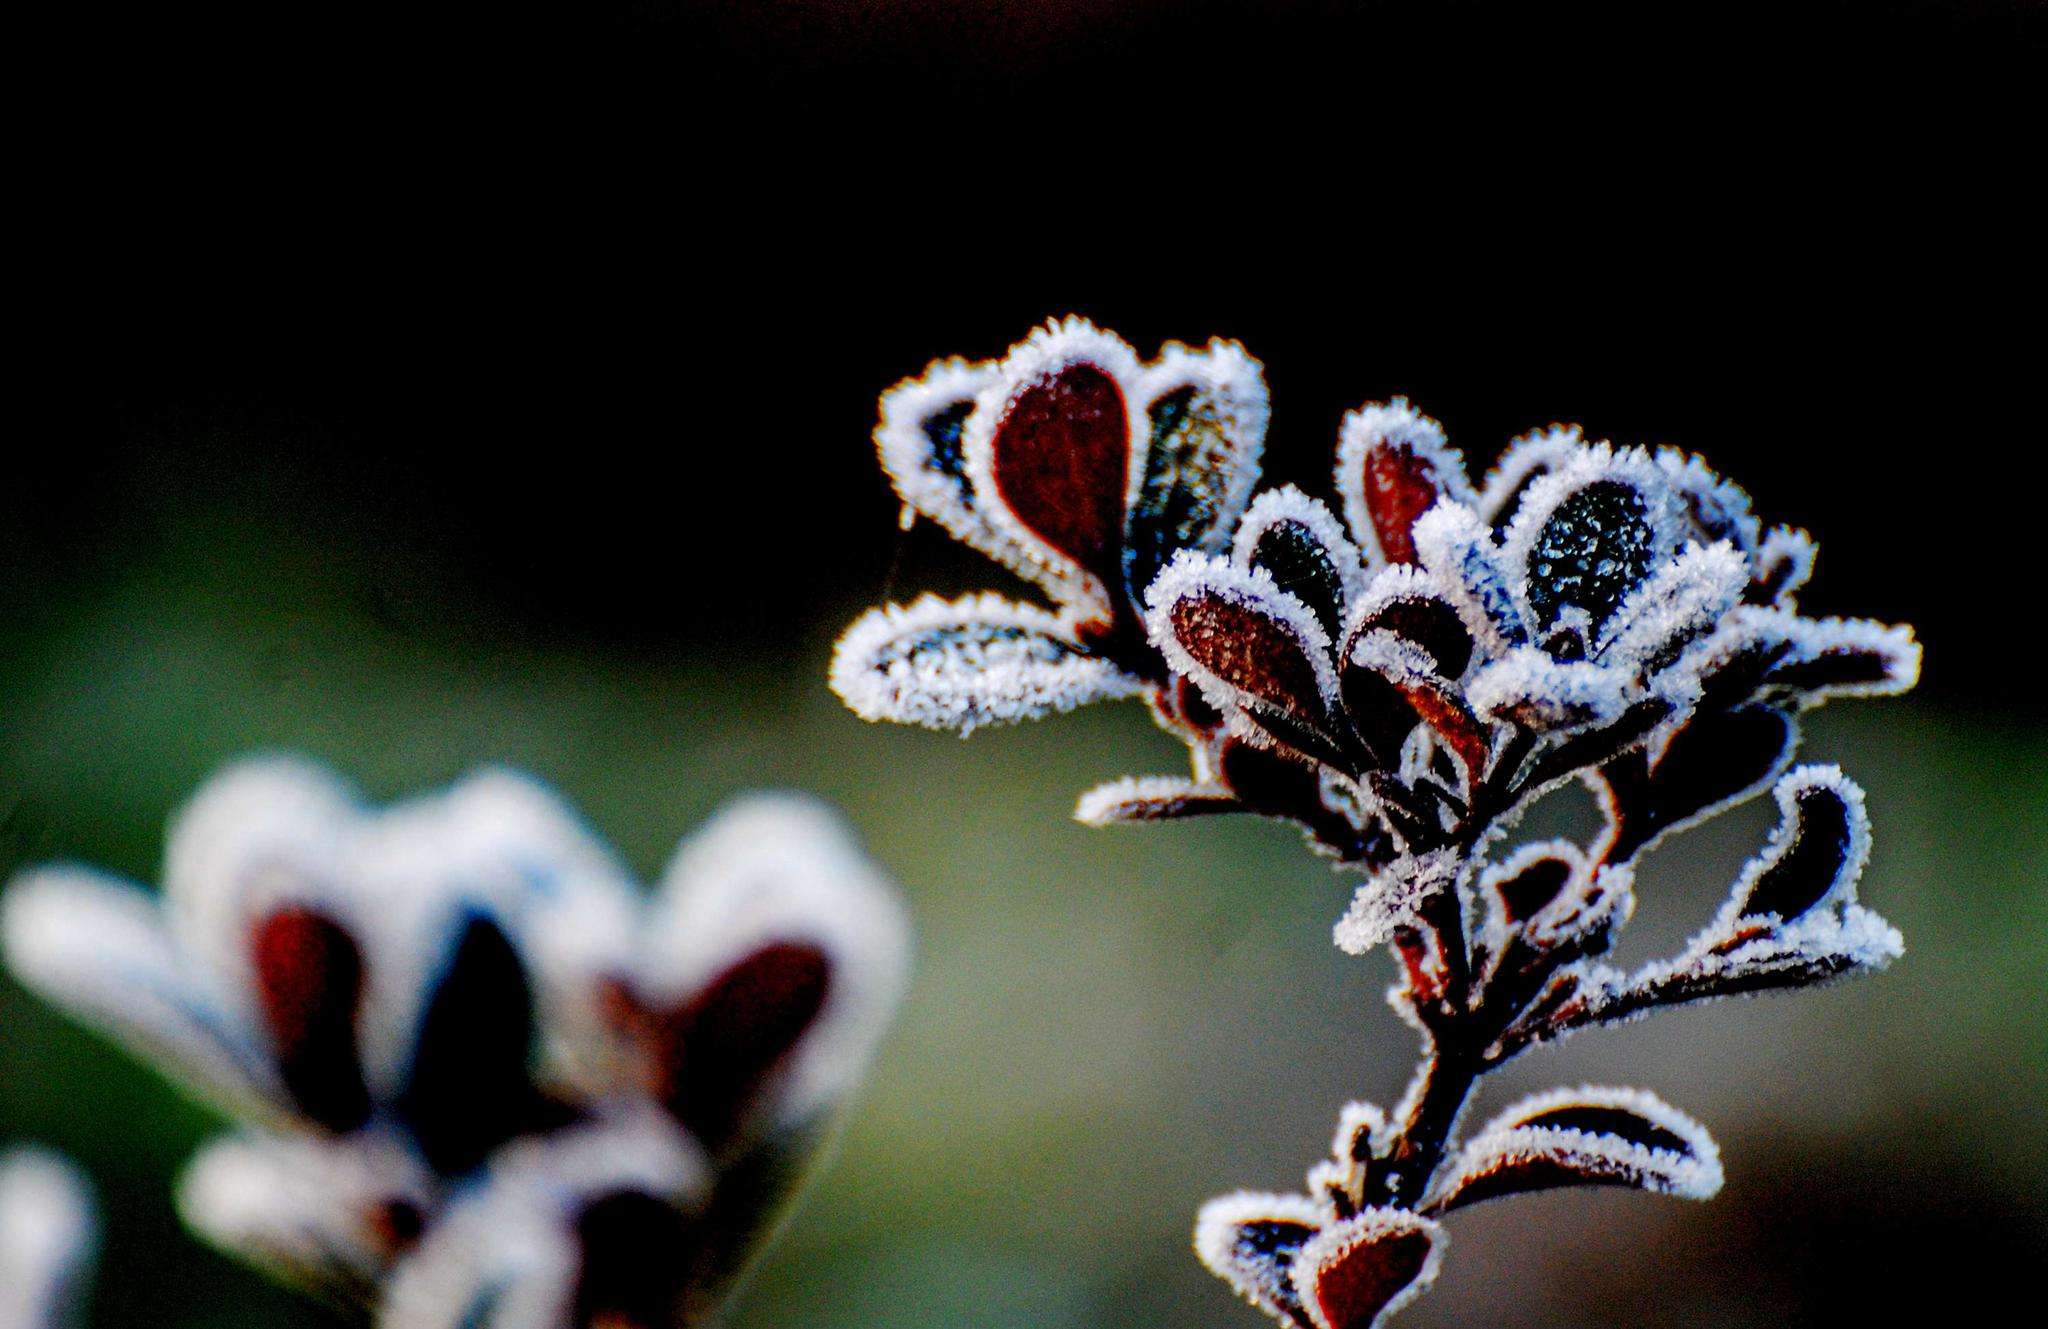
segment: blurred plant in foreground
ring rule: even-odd
[[[1617,1185],[1704,1199],[1722,1184],[1716,1145],[1699,1124],[1641,1090],[1582,1087],[1532,1097],[1458,1138],[1480,1078],[1536,1044],[1680,1003],[1814,983],[1887,964],[1903,947],[1897,932],[1855,900],[1870,838],[1860,790],[1832,766],[1791,769],[1800,713],[1836,696],[1896,694],[1916,681],[1919,649],[1906,629],[1799,615],[1793,598],[1811,572],[1816,547],[1802,531],[1761,528],[1745,494],[1684,453],[1613,448],[1559,427],[1518,440],[1479,486],[1436,424],[1397,400],[1345,419],[1334,474],[1344,518],[1290,486],[1252,497],[1268,411],[1260,369],[1235,343],[1168,347],[1156,363],[1079,319],[1043,327],[998,363],[942,362],[884,395],[876,444],[904,505],[1039,584],[1055,611],[983,596],[874,610],[840,639],[833,687],[860,715],[965,731],[1137,694],[1191,751],[1192,775],[1124,780],[1084,795],[1077,815],[1094,824],[1249,811],[1295,820],[1317,849],[1364,876],[1334,938],[1354,955],[1389,946],[1402,974],[1389,999],[1426,1044],[1406,1096],[1391,1110],[1353,1102],[1302,1194],[1235,1193],[1206,1206],[1195,1231],[1199,1256],[1255,1306],[1302,1329],[1366,1329],[1429,1285],[1444,1249],[1443,1215],[1485,1199],[1562,1186]],[[1679,955],[1628,974],[1601,960],[1633,909],[1633,864],[1653,844],[1772,786],[1782,821],[1714,918]],[[1594,843],[1499,844],[1531,802],[1574,779],[1598,794],[1607,825]]]
[[[133,1046],[248,1124],[200,1154],[177,1196],[186,1222],[212,1242],[398,1329],[663,1328],[707,1319],[773,1229],[838,1105],[860,1076],[899,999],[908,960],[908,932],[895,895],[829,811],[791,796],[757,796],[732,806],[683,846],[651,900],[551,792],[522,776],[487,769],[435,795],[372,811],[323,769],[273,758],[240,764],[213,779],[176,818],[168,837],[162,897],[82,867],[46,867],[27,874],[0,899],[0,937],[9,966],[31,988]]]
[[[58,1155],[33,1147],[19,1147],[0,1154],[0,1329],[59,1329],[74,1322],[97,1247],[98,1219],[90,1189],[76,1167]]]

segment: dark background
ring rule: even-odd
[[[1321,485],[1338,417],[1357,403],[1403,392],[1442,418],[1477,465],[1523,429],[1564,418],[1623,442],[1670,442],[1708,453],[1776,518],[1817,527],[1856,557],[1827,561],[1820,597],[1924,626],[1930,690],[1988,705],[2010,701],[2005,605],[2025,567],[2045,469],[2036,407],[2042,346],[2042,9],[2014,4],[921,4],[793,0],[775,5],[601,5],[537,11],[262,10],[95,21],[54,47],[65,76],[30,137],[49,174],[15,208],[54,227],[21,265],[51,303],[26,329],[63,384],[22,423],[20,461],[55,459],[52,484],[10,486],[0,504],[48,550],[39,580],[115,563],[179,502],[230,503],[303,524],[378,565],[389,613],[657,649],[715,627],[772,648],[831,603],[874,598],[889,559],[886,491],[864,445],[876,391],[940,353],[995,354],[1045,316],[1085,312],[1150,351],[1164,338],[1238,337],[1269,366],[1276,474]]]
[[[1995,1291],[2047,1253],[2044,1135],[2015,1125],[2048,1089],[2040,999],[2048,921],[2042,596],[2043,7],[2029,3],[784,3],[517,8],[342,5],[70,14],[24,43],[11,251],[21,348],[0,517],[0,693],[6,861],[82,856],[151,878],[163,819],[207,770],[251,745],[308,747],[390,795],[492,758],[557,780],[645,870],[725,791],[772,779],[839,797],[909,887],[928,934],[924,987],[843,1163],[763,1280],[746,1324],[1245,1324],[1180,1249],[1195,1201],[1228,1185],[1290,1186],[1346,1093],[1398,1091],[1406,1034],[1368,1003],[1372,1042],[1303,1070],[1378,987],[1322,944],[1335,895],[1284,832],[1234,827],[1152,838],[1086,834],[1058,820],[1086,782],[1173,763],[1135,714],[957,742],[851,724],[821,686],[831,636],[865,604],[1004,581],[923,525],[903,537],[867,440],[878,391],[941,354],[995,355],[1048,315],[1086,313],[1139,345],[1231,335],[1265,363],[1274,398],[1269,474],[1323,491],[1341,413],[1399,392],[1442,419],[1477,467],[1524,429],[1566,419],[1601,437],[1695,448],[1823,545],[1809,608],[1915,622],[1929,650],[1916,701],[1827,715],[1818,752],[1866,778],[1895,857],[1872,868],[1927,966],[1817,1000],[1700,1017],[1654,1062],[1730,1127],[1731,1196],[1699,1211],[1560,1203],[1534,1240],[1507,1211],[1476,1219],[1418,1323],[1855,1323],[1943,1290],[1941,1269],[1968,1262]],[[110,1190],[117,1269],[96,1302],[101,1323],[268,1323],[306,1311],[178,1239],[161,1192],[207,1121],[8,988],[0,1132],[40,1135],[83,1155]],[[1051,957],[1009,972],[990,951],[1021,928]],[[1636,1077],[1651,1041],[1634,1035],[1620,1060],[1570,1072]],[[1084,1230],[1107,1211],[1127,1237]]]

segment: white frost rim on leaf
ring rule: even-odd
[[[1121,510],[1127,517],[1141,491],[1145,458],[1149,442],[1149,421],[1143,416],[1142,366],[1134,350],[1119,337],[1076,315],[1040,326],[1012,348],[998,364],[996,375],[981,391],[963,432],[963,450],[968,474],[977,497],[983,500],[985,519],[1065,586],[1059,593],[1063,600],[1089,606],[1106,616],[1119,589],[1105,585],[1096,574],[1050,546],[1019,519],[1002,497],[994,475],[993,445],[1000,423],[1023,389],[1055,376],[1072,364],[1087,363],[1105,372],[1118,386],[1126,414],[1125,490]]]
[[[1450,446],[1441,424],[1417,411],[1404,397],[1397,397],[1385,403],[1371,403],[1347,413],[1341,424],[1334,478],[1346,521],[1370,568],[1379,569],[1390,565],[1372,519],[1363,484],[1368,453],[1379,447],[1400,448],[1424,460],[1433,472],[1439,497],[1471,506],[1476,500],[1462,453]]]
[[[1094,702],[1138,695],[1146,684],[1104,659],[1088,654],[1074,638],[1068,618],[985,593],[950,602],[928,594],[907,606],[891,605],[867,612],[844,632],[835,647],[828,678],[833,691],[859,716],[969,734],[977,728],[1035,718]],[[958,641],[939,641],[913,658],[905,648],[918,637],[943,637],[952,634]]]
[[[1374,1329],[1426,1291],[1438,1275],[1448,1237],[1439,1223],[1411,1211],[1376,1206],[1325,1227],[1296,1254],[1292,1275],[1296,1291],[1316,1329],[1336,1329],[1323,1314],[1314,1290],[1321,1271],[1361,1246],[1375,1244],[1389,1237],[1419,1232],[1427,1241],[1427,1255],[1413,1279],[1388,1299],[1365,1329]]]
[[[1560,838],[1521,844],[1504,860],[1486,867],[1477,875],[1476,890],[1485,910],[1475,939],[1489,954],[1497,956],[1505,949],[1516,926],[1509,922],[1500,887],[1523,874],[1538,862],[1547,859],[1562,860],[1568,867],[1566,880],[1559,892],[1560,896],[1571,891],[1574,883],[1584,878],[1586,870],[1586,852],[1575,842]],[[1524,919],[1522,927],[1532,920]]]
[[[1833,795],[1844,807],[1849,841],[1844,859],[1827,891],[1795,920],[1777,920],[1783,927],[1796,928],[1799,922],[1821,912],[1831,912],[1855,903],[1857,886],[1868,861],[1872,839],[1865,794],[1837,765],[1816,763],[1797,767],[1779,779],[1772,792],[1779,811],[1779,820],[1764,848],[1746,864],[1711,928],[1724,936],[1735,928],[1761,879],[1789,853],[1799,834],[1799,799],[1807,792],[1817,790]]]
[[[1760,523],[1753,513],[1750,496],[1739,486],[1715,473],[1700,455],[1669,446],[1657,448],[1653,459],[1669,485],[1689,499],[1688,524],[1693,526],[1703,544],[1711,544],[1726,539],[1745,554],[1757,552],[1760,541]]]
[[[971,362],[957,357],[933,362],[919,378],[906,379],[883,394],[874,439],[882,468],[907,508],[932,520],[957,539],[1057,595],[1072,589],[1008,534],[994,526],[985,513],[991,500],[974,492],[963,453],[958,477],[941,472],[932,463],[932,441],[923,426],[946,408],[972,404],[998,376],[998,366],[992,361]],[[962,420],[963,447],[966,423]]]
[[[1141,369],[1138,385],[1139,412],[1145,419],[1143,450],[1150,453],[1150,410],[1163,396],[1188,386],[1212,405],[1230,441],[1230,457],[1224,474],[1225,486],[1217,498],[1214,524],[1191,546],[1210,553],[1220,549],[1246,510],[1259,477],[1270,413],[1270,399],[1261,364],[1236,340],[1215,338],[1199,349],[1177,342],[1165,343],[1157,360]]]
[[[1244,568],[1217,556],[1181,551],[1148,590],[1146,622],[1149,637],[1175,671],[1193,680],[1213,706],[1229,716],[1242,707],[1270,713],[1285,710],[1274,701],[1240,689],[1198,662],[1177,637],[1172,620],[1172,608],[1185,599],[1217,599],[1246,608],[1270,620],[1290,636],[1309,663],[1326,713],[1336,705],[1337,681],[1331,658],[1331,642],[1317,615],[1298,598],[1279,589],[1271,574],[1262,568]]]
[[[1796,594],[1811,578],[1818,555],[1817,544],[1806,531],[1787,526],[1776,526],[1765,534],[1754,558],[1756,582],[1776,586],[1772,604],[1788,607]]]
[[[1358,549],[1346,534],[1343,526],[1324,504],[1288,484],[1261,493],[1252,503],[1238,527],[1232,546],[1233,561],[1249,569],[1259,539],[1272,527],[1289,521],[1304,528],[1326,549],[1341,586],[1344,604],[1337,606],[1339,623],[1348,616],[1347,608],[1362,591],[1367,574]]]
[[[1474,506],[1478,514],[1490,525],[1499,525],[1508,514],[1503,510],[1508,501],[1518,495],[1536,472],[1559,470],[1586,447],[1580,426],[1554,424],[1545,428],[1522,435],[1512,440],[1483,480]]]
[[[1655,564],[1646,579],[1619,604],[1593,650],[1600,662],[1631,672],[1639,672],[1661,656],[1671,656],[1682,643],[1707,633],[1734,608],[1751,577],[1748,559],[1726,541],[1707,546],[1689,545],[1674,559]]]
[[[1443,500],[1416,522],[1413,535],[1420,564],[1434,576],[1444,595],[1460,613],[1483,654],[1497,656],[1529,637],[1529,621],[1519,589],[1512,586],[1492,529],[1467,506]]]
[[[1560,661],[1535,646],[1521,646],[1476,670],[1466,694],[1474,713],[1497,723],[1511,721],[1543,733],[1607,724],[1618,718],[1629,703],[1630,674],[1605,664],[1586,661]]]
[[[1358,886],[1346,912],[1333,927],[1333,943],[1348,955],[1368,955],[1387,942],[1398,928],[1414,924],[1421,906],[1442,892],[1458,890],[1460,873],[1467,865],[1454,850],[1443,849],[1416,856],[1402,856]]]
[[[1324,1203],[1299,1195],[1239,1191],[1207,1201],[1199,1212],[1193,1243],[1200,1261],[1246,1301],[1278,1319],[1291,1318],[1293,1308],[1272,1298],[1265,1283],[1237,1257],[1237,1234],[1248,1224],[1259,1222],[1284,1222],[1319,1229],[1334,1217]],[[1279,1261],[1267,1261],[1267,1272],[1273,1272]],[[1276,1281],[1286,1286],[1285,1272]]]
[[[1099,827],[1138,821],[1155,820],[1170,814],[1173,807],[1185,804],[1213,804],[1219,808],[1238,805],[1234,793],[1221,783],[1201,782],[1174,776],[1130,776],[1099,785],[1081,795],[1073,815],[1081,824]]]
[[[1427,1205],[1434,1210],[1452,1204],[1467,1185],[1502,1168],[1541,1160],[1554,1163],[1571,1171],[1682,1198],[1705,1200],[1718,1192],[1725,1181],[1717,1145],[1703,1125],[1649,1092],[1631,1088],[1584,1086],[1541,1093],[1516,1102],[1484,1126],[1444,1170],[1445,1181],[1433,1189]],[[1607,1133],[1521,1123],[1562,1108],[1581,1106],[1628,1112],[1685,1141],[1684,1153],[1650,1146]]]
[[[1527,596],[1529,554],[1552,516],[1567,499],[1593,484],[1610,482],[1622,484],[1640,496],[1650,533],[1648,550],[1652,569],[1675,554],[1684,542],[1684,517],[1677,495],[1660,467],[1640,448],[1617,449],[1603,442],[1580,448],[1565,464],[1532,480],[1500,540],[1500,561],[1515,601],[1529,622],[1535,623]]]

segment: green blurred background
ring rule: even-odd
[[[1295,1188],[1348,1098],[1398,1095],[1414,1045],[1382,1000],[1390,969],[1328,944],[1347,889],[1283,827],[1246,821],[1088,832],[1067,819],[1082,788],[1183,760],[1132,704],[961,740],[856,722],[822,684],[837,628],[878,600],[1011,583],[923,526],[903,536],[867,443],[877,392],[940,353],[996,354],[1044,316],[1085,312],[1140,344],[1234,335],[1266,362],[1275,402],[1270,474],[1322,491],[1343,410],[1407,392],[1481,465],[1515,432],[1563,418],[1615,439],[1698,448],[1824,549],[1810,607],[1917,623],[1928,646],[1926,683],[1909,700],[1838,705],[1813,716],[1805,755],[1843,763],[1868,788],[1878,839],[1862,895],[1905,930],[1909,953],[1891,973],[1817,994],[1681,1013],[1528,1056],[1481,1101],[1578,1081],[1642,1084],[1705,1121],[1723,1143],[1729,1186],[1706,1206],[1602,1192],[1502,1203],[1456,1219],[1443,1281],[1400,1322],[1428,1326],[1860,1325],[2030,1301],[2048,1244],[2048,712],[2039,665],[2043,254],[2035,205],[2041,8],[2024,3],[1109,3],[613,2],[562,10],[220,5],[64,14],[23,77],[51,84],[24,132],[18,360],[0,522],[0,866],[77,857],[153,881],[166,817],[219,764],[256,747],[310,751],[388,798],[503,761],[550,779],[645,874],[731,792],[793,784],[837,800],[908,892],[922,939],[916,988],[828,1171],[737,1307],[739,1329],[1254,1325],[1187,1249],[1194,1211],[1221,1190]],[[35,1137],[76,1153],[101,1185],[111,1225],[94,1326],[317,1326],[324,1313],[193,1244],[170,1212],[170,1178],[219,1121],[0,979],[0,1139]],[[1768,825],[1754,805],[1652,856],[1623,959],[1665,954],[1708,914]],[[1528,825],[1589,830],[1591,809],[1573,794]]]
[[[1208,1194],[1240,1186],[1290,1188],[1323,1148],[1341,1101],[1398,1095],[1413,1040],[1380,1001],[1389,964],[1341,957],[1326,940],[1345,888],[1282,826],[1249,821],[1090,832],[1066,819],[1077,790],[1125,771],[1173,770],[1178,754],[1133,705],[967,740],[861,725],[819,683],[831,623],[797,623],[779,650],[702,645],[660,662],[394,628],[363,610],[362,590],[282,529],[220,529],[199,520],[98,588],[11,624],[0,719],[10,858],[73,855],[151,879],[164,818],[214,766],[249,747],[292,746],[329,759],[382,797],[445,781],[478,760],[508,761],[552,779],[645,874],[725,795],[759,785],[799,785],[837,800],[907,889],[923,943],[916,987],[831,1168],[740,1304],[739,1326],[1055,1326],[1246,1323],[1186,1250],[1191,1214]],[[1533,1053],[1490,1087],[1486,1099],[1577,1081],[1642,1083],[1709,1122],[1727,1154],[1728,1190],[1706,1207],[1609,1193],[1503,1203],[1460,1219],[1441,1288],[1409,1315],[1416,1325],[1853,1323],[1898,1295],[1871,1271],[1951,1259],[2013,1284],[2045,1252],[2048,963],[2048,731],[1909,702],[1835,707],[1814,717],[1808,755],[1842,761],[1868,785],[1879,837],[1863,896],[1905,929],[1910,951],[1894,972],[1804,998],[1726,1003]],[[0,991],[0,1136],[32,1136],[76,1153],[105,1189],[112,1230],[92,1322],[99,1325],[318,1325],[321,1313],[191,1243],[170,1214],[169,1178],[218,1123],[133,1062],[8,986]],[[1653,856],[1624,956],[1664,954],[1704,917],[1768,823],[1755,805]],[[1591,808],[1575,794],[1556,799],[1529,828],[1588,829]]]

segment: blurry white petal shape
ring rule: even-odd
[[[950,602],[928,595],[907,606],[889,606],[864,614],[839,638],[829,674],[832,688],[861,718],[909,723],[966,734],[984,726],[1036,718],[1100,700],[1134,696],[1145,690],[1142,681],[1091,655],[1074,639],[1069,622],[1045,611],[986,594]]]
[[[161,1062],[191,1089],[234,1110],[280,1111],[281,1086],[252,1030],[224,999],[223,985],[189,961],[169,934],[155,896],[82,867],[49,867],[19,876],[0,897],[0,945],[10,970],[25,985],[69,1013],[120,1040],[148,1061]]]
[[[176,1197],[180,1216],[193,1231],[218,1249],[314,1289],[359,1299],[370,1295],[397,1255],[412,1243],[434,1200],[433,1182],[411,1152],[394,1137],[373,1130],[334,1140],[308,1136],[241,1136],[215,1141],[200,1151],[180,1179]]]
[[[785,1129],[807,1123],[838,1103],[859,1079],[892,1018],[907,981],[911,932],[896,890],[864,853],[845,823],[822,803],[792,794],[761,794],[729,804],[682,846],[666,873],[642,933],[635,975],[638,1000],[675,1033],[688,1028],[675,1020],[692,1019],[723,1048],[738,1037],[742,1059],[757,1051],[776,1054],[771,1064],[746,1067],[766,1077],[752,1086],[691,1085],[690,1035],[683,1034],[682,1065],[670,1068],[686,1095],[742,1093],[745,1123]],[[791,1046],[746,1049],[744,1040],[753,1034],[765,1039],[794,1038]],[[806,1003],[798,1011],[771,1009],[784,996]],[[722,1068],[716,1061],[694,1067],[698,1074],[713,1075]],[[704,1019],[739,1022],[712,1030],[701,1027]]]
[[[698,1253],[695,1220],[710,1183],[704,1161],[682,1134],[656,1115],[636,1113],[513,1144],[499,1154],[478,1184],[444,1212],[389,1280],[377,1322],[379,1329],[582,1329],[590,1324],[666,1329],[677,1298],[686,1292]]]
[[[362,814],[353,790],[325,767],[295,757],[267,756],[236,762],[208,779],[173,817],[167,830],[163,879],[164,908],[172,930],[193,959],[221,978],[229,999],[246,1003],[252,974],[250,927],[263,913],[286,904],[312,907],[354,933],[374,911],[362,910],[340,879],[347,836]]]
[[[371,929],[371,986],[363,1027],[363,1057],[374,1080],[391,1093],[403,1078],[424,1007],[464,920],[485,915],[516,940],[520,956],[548,1008],[542,1023],[559,1042],[575,1045],[593,1036],[599,1026],[590,998],[599,978],[624,963],[641,897],[623,868],[564,801],[538,780],[510,770],[485,767],[443,791],[405,801],[365,817],[347,843],[347,874],[378,902]]]
[[[77,1167],[58,1155],[39,1148],[17,1148],[0,1154],[0,1329],[58,1329],[76,1322],[98,1246],[98,1215],[89,1184]]]

